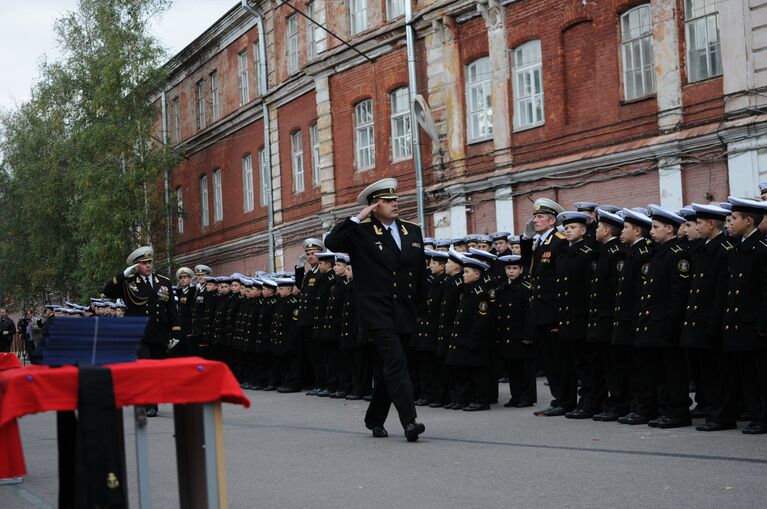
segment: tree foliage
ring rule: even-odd
[[[164,77],[161,64],[166,55],[159,44],[147,31],[148,20],[167,7],[167,0],[80,0],[77,10],[68,13],[56,22],[55,28],[62,51],[61,61],[41,66],[39,81],[33,86],[31,100],[0,117],[0,233],[0,299],[45,300],[56,294],[66,298],[83,299],[99,293],[105,281],[123,265],[125,255],[139,245],[151,243],[163,257],[167,210],[163,194],[163,174],[173,166],[175,158],[158,137],[160,121],[158,92]]]

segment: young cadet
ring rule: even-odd
[[[481,411],[490,409],[490,395],[488,394],[487,371],[489,364],[489,346],[488,335],[492,325],[489,317],[490,307],[489,297],[484,287],[483,280],[485,272],[491,267],[479,259],[463,256],[463,291],[460,297],[449,341],[449,348],[446,360],[448,365],[455,367],[455,390],[453,396],[453,409],[458,405],[465,411]]]
[[[342,368],[341,357],[339,342],[341,324],[343,317],[342,312],[345,299],[345,295],[349,288],[349,282],[346,277],[347,255],[343,253],[336,253],[333,258],[333,278],[330,288],[325,315],[325,324],[321,334],[321,338],[328,353],[327,361],[327,371],[328,389],[331,393],[329,397],[335,399],[343,399],[351,392],[351,381],[350,372]]]
[[[314,238],[308,238],[303,241],[304,254],[298,260],[295,273],[296,285],[300,290],[298,323],[304,340],[304,347],[314,380],[314,386],[306,395],[315,395],[321,391],[317,381],[322,375],[321,353],[316,342],[312,341],[312,335],[314,322],[312,314],[314,309],[317,288],[318,264],[317,253],[324,251],[324,245],[321,240]]]
[[[434,378],[437,360],[436,353],[440,309],[446,276],[445,271],[445,266],[449,257],[448,253],[435,251],[427,249],[424,254],[431,259],[429,267],[431,276],[427,289],[426,303],[418,325],[418,331],[414,338],[414,346],[418,357],[420,394],[420,399],[416,400],[415,405],[420,406],[426,406],[434,402],[441,401],[442,393],[442,386],[437,387]]]
[[[179,313],[181,328],[181,342],[169,351],[169,356],[173,357],[189,355],[194,355],[196,350],[196,344],[194,344],[194,313],[196,288],[192,283],[194,275],[193,270],[187,267],[181,267],[175,272],[179,284],[174,289],[174,296]]]
[[[347,259],[345,276],[348,286],[342,308],[342,318],[340,332],[339,346],[342,356],[342,363],[348,362],[352,388],[350,392],[345,399],[350,400],[360,400],[372,393],[372,358],[373,354],[370,343],[365,335],[360,332],[356,315],[354,279],[353,269],[350,258]]]
[[[456,252],[463,253],[468,251],[468,246],[467,242],[466,237],[452,239],[452,247]]]
[[[202,314],[203,318],[200,329],[200,336],[199,343],[201,355],[208,359],[214,359],[213,334],[215,318],[215,314],[219,297],[218,284],[218,278],[214,276],[208,275],[205,279],[205,292],[203,304],[204,308]]]
[[[319,372],[315,374],[317,385],[321,390],[314,395],[321,397],[328,397],[337,390],[337,349],[330,340],[325,340],[323,332],[328,321],[328,305],[331,293],[331,289],[335,281],[335,275],[333,268],[335,261],[335,253],[331,252],[316,253],[318,261],[318,275],[316,281],[316,290],[312,313],[313,320],[312,339],[314,346],[319,353]]]
[[[277,296],[271,323],[271,333],[273,360],[274,383],[279,393],[295,393],[301,391],[302,357],[302,338],[297,324],[298,310],[298,298],[292,293],[296,281],[290,277],[274,278],[277,285]]]
[[[757,228],[767,212],[767,203],[730,197],[728,201],[732,204],[731,234],[738,239],[730,257],[728,287],[723,318],[723,349],[725,353],[725,366],[722,376],[725,382],[726,404],[720,412],[722,423],[732,423],[738,414],[736,398],[739,391],[752,422],[743,430],[744,434],[767,434],[767,340],[767,265],[767,245]]]
[[[231,277],[227,276],[218,276],[218,296],[216,300],[216,305],[213,322],[211,347],[214,358],[220,361],[224,361],[226,357],[226,345],[228,329],[227,321],[229,305],[232,299],[231,290]]]
[[[278,285],[274,280],[265,276],[259,278],[262,283],[262,297],[259,308],[255,329],[255,333],[251,333],[252,350],[255,356],[254,383],[252,389],[269,391],[276,390],[273,368],[272,345],[271,325],[276,303],[276,293]]]
[[[252,279],[243,276],[238,279],[241,286],[240,293],[241,300],[238,306],[233,325],[230,340],[231,353],[234,366],[233,372],[239,380],[243,380],[243,374],[246,368],[243,353],[245,346],[245,339],[250,333],[249,327],[252,321],[252,315],[254,299],[253,298],[253,290],[254,283]]]
[[[530,318],[530,304],[531,286],[523,275],[524,263],[520,255],[504,255],[497,260],[504,265],[506,281],[497,288],[495,294],[495,310],[493,314],[495,330],[495,355],[498,363],[502,364],[503,369],[508,375],[510,398],[503,406],[520,408],[533,406],[537,401],[536,380],[536,351],[534,343],[534,332]]]
[[[658,408],[637,408],[635,362],[633,352],[633,346],[635,334],[635,321],[639,306],[641,286],[646,277],[653,251],[653,245],[649,238],[649,231],[653,221],[643,213],[623,208],[624,226],[621,235],[621,241],[626,247],[626,254],[618,283],[618,291],[616,295],[611,350],[611,364],[608,376],[610,380],[610,393],[607,403],[607,410],[603,411],[601,421],[617,421],[622,424],[647,424],[650,418],[654,418]],[[644,412],[653,415],[644,415],[637,412]]]
[[[657,390],[659,401],[659,418],[648,421],[649,426],[664,428],[691,426],[689,390],[689,372],[684,350],[678,346],[688,297],[691,268],[687,253],[681,246],[682,241],[677,237],[678,227],[685,222],[684,218],[673,212],[656,205],[649,205],[652,222],[651,234],[656,244],[656,248],[648,269],[648,274],[642,285],[635,331],[635,354],[638,361],[638,382],[640,398],[640,407],[648,408]]]
[[[625,252],[620,239],[624,224],[624,218],[598,207],[597,212],[597,226],[595,232],[595,239],[598,244],[598,257],[592,273],[589,300],[589,321],[586,340],[591,344],[590,352],[584,359],[585,364],[584,369],[590,373],[589,377],[593,385],[590,395],[583,394],[601,408],[600,412],[593,416],[592,420],[601,421],[606,413],[611,420],[618,419],[617,410],[608,406],[608,395],[611,391],[616,394],[620,394],[623,387],[619,384],[612,386],[613,379],[609,376],[611,364],[611,345],[615,308],[615,300],[618,290],[621,273],[624,264]]]
[[[589,247],[595,248],[597,244],[596,238],[597,218],[597,209],[600,205],[594,202],[580,201],[573,204],[578,212],[586,213],[589,217],[587,224],[587,232],[585,238]]]
[[[730,212],[717,206],[692,204],[692,208],[696,214],[696,225],[695,229],[703,243],[701,247],[690,254],[690,261],[692,269],[690,288],[679,345],[687,350],[692,372],[699,372],[699,377],[696,381],[696,409],[702,410],[702,404],[706,405],[704,416],[707,418],[706,423],[695,428],[702,431],[714,431],[722,429],[734,428],[735,422],[719,424],[710,412],[718,396],[722,382],[719,361],[722,339],[721,322],[727,288],[729,255],[733,248],[722,232],[725,219]],[[688,234],[693,230],[688,226]],[[693,417],[697,417],[693,410]]]
[[[598,253],[590,247],[586,238],[588,231],[588,225],[592,218],[591,214],[575,211],[565,211],[556,217],[563,229],[568,245],[560,252],[556,265],[556,277],[558,304],[558,356],[559,362],[556,366],[561,385],[558,411],[545,413],[546,416],[564,415],[571,419],[588,419],[601,411],[596,402],[590,399],[593,392],[593,382],[588,371],[583,369],[587,349],[591,349],[592,345],[586,342],[588,319],[588,303],[592,266],[596,259]],[[583,396],[578,402],[578,379],[581,380]]]
[[[436,338],[437,343],[435,353],[435,371],[433,375],[434,391],[436,399],[428,405],[432,408],[444,407],[452,410],[455,404],[451,398],[452,390],[451,376],[452,368],[448,369],[446,359],[449,348],[449,342],[459,300],[462,293],[463,279],[463,256],[457,251],[451,249],[448,253],[448,259],[446,263],[444,287],[439,311]]]

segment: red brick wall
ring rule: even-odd
[[[318,212],[320,208],[320,188],[314,186],[312,178],[312,163],[311,140],[309,127],[316,119],[316,100],[314,90],[292,101],[278,109],[279,148],[279,157],[281,172],[281,191],[283,218],[283,222],[289,222]],[[291,134],[301,129],[302,135],[304,171],[304,191],[299,193],[294,192],[291,146]]]
[[[684,165],[682,169],[684,204],[696,203],[723,202],[727,200],[729,193],[728,171],[726,161],[717,161]]]
[[[241,237],[266,228],[266,208],[260,206],[260,189],[258,177],[258,151],[264,144],[262,121],[259,120],[234,133],[218,143],[191,155],[175,168],[171,176],[171,188],[174,192],[179,186],[183,188],[185,218],[184,223],[184,233],[176,239],[176,253],[180,254]],[[242,159],[248,153],[252,154],[254,186],[254,210],[250,212],[243,212]],[[213,171],[218,168],[222,170],[223,220],[217,223],[213,222]],[[208,187],[210,218],[210,226],[201,229],[200,206],[200,189],[199,180],[202,175],[208,175]]]
[[[400,189],[406,192],[415,188],[414,166],[412,158],[401,161],[393,162],[390,148],[391,130],[390,115],[391,111],[389,93],[401,86],[406,86],[408,81],[406,49],[402,47],[391,53],[377,59],[374,66],[366,63],[332,76],[330,80],[330,91],[333,120],[332,124],[336,195],[336,203],[340,205],[356,201],[356,196],[366,185],[385,177],[398,177]],[[355,138],[354,107],[358,102],[373,98],[375,150],[375,168],[357,171],[355,167]]]
[[[481,234],[491,233],[496,231],[496,222],[495,193],[478,193],[471,196],[468,209],[467,220],[467,231],[470,233],[483,233]]]

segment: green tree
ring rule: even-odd
[[[152,243],[163,257],[167,209],[163,199],[162,177],[174,164],[176,156],[157,139],[160,112],[156,95],[165,76],[161,66],[166,54],[147,30],[149,19],[167,7],[167,0],[80,0],[78,8],[59,19],[55,27],[63,55],[59,62],[41,67],[41,77],[34,87],[31,100],[2,117],[0,197],[1,226],[5,236],[0,247],[0,295],[31,299],[57,292],[66,297],[83,299],[98,294],[104,282],[123,265],[125,254],[141,244]]]

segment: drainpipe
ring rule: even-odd
[[[274,272],[274,253],[275,249],[274,242],[274,228],[272,186],[272,177],[270,147],[270,129],[269,112],[267,104],[264,98],[266,94],[268,85],[267,73],[264,24],[262,15],[248,4],[246,0],[241,0],[241,4],[243,8],[256,18],[258,35],[259,67],[259,89],[261,93],[263,122],[264,144],[264,155],[267,172],[267,188],[268,186],[267,207],[268,246],[269,264],[269,272]]]
[[[424,213],[423,185],[422,164],[419,138],[419,129],[415,114],[414,103],[417,92],[416,58],[415,51],[415,31],[412,24],[413,19],[412,0],[405,0],[406,41],[408,65],[411,133],[412,148],[416,177],[416,193],[418,221],[424,231],[426,227]]]
[[[170,202],[170,169],[166,166],[164,173],[164,199],[167,217],[166,232],[167,273],[171,278],[172,270],[172,218]],[[161,98],[162,124],[162,139],[166,147],[169,143],[168,122],[167,94],[163,90]]]

